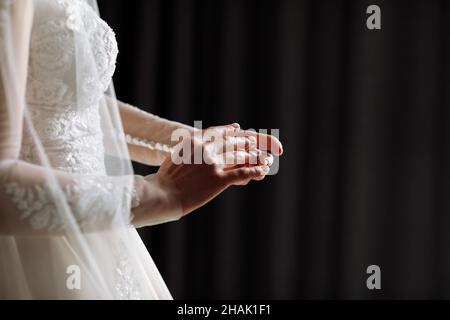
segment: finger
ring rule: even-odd
[[[250,154],[247,153],[243,151],[236,151],[232,152],[228,152],[223,154],[224,166],[224,168],[229,168],[233,167],[237,165],[243,165],[249,163],[250,163]]]
[[[234,125],[227,125],[229,126],[213,127],[209,128],[204,131],[202,137],[202,141],[206,144],[212,144],[215,146],[215,150],[221,151],[225,144],[228,136],[236,136],[236,134],[240,129]]]
[[[267,175],[261,175],[261,176],[254,178],[251,180],[257,181],[261,181],[265,179]]]
[[[272,135],[270,135],[249,130],[242,130],[236,133],[235,132],[236,136],[240,136],[255,137],[257,141],[257,148],[262,150],[271,152],[271,153],[276,155],[279,156],[283,154],[283,147],[279,139]]]
[[[244,186],[248,185],[251,181],[257,181],[257,182],[261,181],[265,179],[266,175],[259,175],[261,176],[253,177],[255,178],[245,180],[234,184],[234,185],[239,186]]]
[[[214,126],[207,129],[205,130],[212,130],[219,131],[223,136],[232,135],[233,135],[240,130],[240,125],[236,123],[234,123],[232,124],[220,126]]]
[[[260,164],[261,163],[270,167],[271,166],[273,165],[274,161],[274,156],[270,153],[264,151],[258,150],[257,151]]]
[[[218,153],[224,153],[236,151],[247,151],[252,150],[256,151],[256,138],[252,137],[246,137],[228,136],[222,139],[217,139],[209,143],[214,145],[214,150]]]
[[[239,131],[240,129],[240,125],[237,123],[233,123],[228,125],[222,126],[226,128],[226,131],[235,132],[235,131]]]
[[[257,166],[255,167],[245,167],[233,170],[228,171],[224,171],[225,178],[229,184],[234,185],[238,185],[244,183],[248,180],[259,178],[260,176],[264,176],[268,174],[271,169],[267,166]]]
[[[272,166],[274,162],[274,156],[270,153],[264,151],[258,150],[246,150],[245,152],[249,154],[250,156],[250,162],[246,162],[245,164],[255,165],[259,165]],[[238,163],[241,164],[243,163]]]
[[[257,151],[257,141],[255,137],[248,137],[228,136],[226,140],[226,147],[227,147],[226,151],[234,150]]]
[[[255,152],[237,151],[229,152],[222,154],[224,169],[225,170],[242,167],[246,166],[247,167],[253,165],[253,166],[258,165],[267,165],[266,161],[265,163],[261,162],[262,158],[259,158],[259,154]]]
[[[274,157],[270,153],[264,152],[258,150],[256,151],[251,151],[227,153],[223,155],[224,170],[236,169],[241,167],[264,166],[272,166],[274,162]]]
[[[255,178],[245,180],[234,184],[236,186],[244,186],[248,185],[251,181],[261,181],[265,179],[266,175],[263,175],[259,176]]]

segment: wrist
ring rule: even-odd
[[[174,189],[170,188],[167,183],[161,183],[155,174],[144,177],[142,176],[136,176],[136,185],[135,183],[136,196],[139,200],[139,205],[133,209],[133,220],[132,222],[135,227],[141,227],[159,224],[168,222],[178,220],[184,215],[180,204],[176,196]]]

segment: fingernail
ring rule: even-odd
[[[267,166],[263,166],[262,169],[263,173],[266,174],[270,171],[270,168]]]

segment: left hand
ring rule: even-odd
[[[283,147],[281,143],[277,137],[270,135],[248,130],[242,130],[239,124],[236,123],[228,125],[211,127],[205,130],[215,130],[223,132],[224,137],[228,137],[228,141],[233,140],[229,138],[235,137],[235,143],[240,145],[245,142],[239,140],[243,139],[246,141],[251,140],[251,143],[256,142],[256,149],[263,152],[270,152],[270,154],[277,156],[281,156],[283,153]],[[236,130],[229,130],[234,128]]]

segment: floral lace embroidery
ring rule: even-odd
[[[63,0],[57,0],[58,4],[59,4],[64,7],[67,15],[66,25],[68,29],[75,31],[80,31],[82,27],[82,22],[81,18],[77,9],[78,9],[79,2],[77,1]]]
[[[101,175],[105,173],[103,139],[99,115],[99,102],[108,86],[115,70],[115,64],[118,52],[114,32],[94,11],[84,0],[58,0],[56,1],[43,1],[37,11],[44,12],[52,9],[55,13],[51,19],[36,16],[31,35],[29,67],[27,87],[27,101],[32,122],[43,143],[44,148],[53,167],[70,172]],[[25,127],[23,137],[21,158],[32,163],[39,163],[32,136]]]
[[[100,117],[97,109],[88,109],[80,111],[71,110],[64,113],[55,114],[42,108],[40,111],[35,110],[31,110],[31,114],[34,121],[40,125],[35,127],[35,131],[41,138],[41,142],[46,151],[49,155],[49,160],[53,168],[74,173],[100,175],[104,175],[105,171],[104,158],[103,136],[100,127]],[[29,129],[25,128],[22,145],[21,154],[21,158],[33,163],[40,163],[39,153],[32,139],[32,135],[27,133]]]
[[[71,172],[91,175],[74,180],[63,188],[53,188],[46,184],[40,184],[26,187],[14,182],[4,184],[6,191],[19,212],[21,219],[28,221],[35,230],[47,229],[53,231],[64,231],[70,226],[77,225],[83,230],[92,226],[111,225],[117,219],[131,220],[130,209],[139,205],[139,199],[135,189],[111,182],[110,177],[101,177],[105,174],[103,141],[99,112],[99,102],[110,83],[114,72],[118,50],[114,32],[84,0],[43,0],[36,3],[34,22],[31,35],[27,86],[28,113],[53,168]],[[125,246],[121,245],[117,265],[111,266],[117,277],[116,290],[123,299],[140,299],[140,287],[135,277]],[[40,163],[32,135],[24,128],[21,155],[22,159],[31,163]],[[8,23],[8,6],[15,0],[0,0],[0,42],[2,40],[4,28],[1,23]],[[68,206],[72,215],[65,216],[60,213]],[[49,19],[48,12],[53,13]]]
[[[115,287],[121,299],[128,300],[140,300],[141,297],[140,292],[140,286],[136,278],[135,271],[130,262],[130,259],[128,254],[128,250],[123,242],[120,242],[119,245],[118,260],[117,265],[115,271],[116,279],[116,283]]]
[[[22,220],[28,219],[32,227],[37,230],[47,229],[50,231],[64,231],[70,225],[76,224],[83,230],[88,230],[89,227],[103,225],[106,227],[113,224],[115,220],[121,218],[129,220],[131,218],[123,215],[129,215],[133,194],[132,188],[121,184],[114,183],[107,177],[78,177],[70,184],[59,190],[53,188],[46,184],[36,185],[28,187],[24,187],[14,182],[5,184],[6,192],[10,197],[12,201],[20,212]],[[63,204],[57,201],[64,201],[56,193],[63,191],[66,203],[69,207],[72,214],[65,216],[61,214]]]

